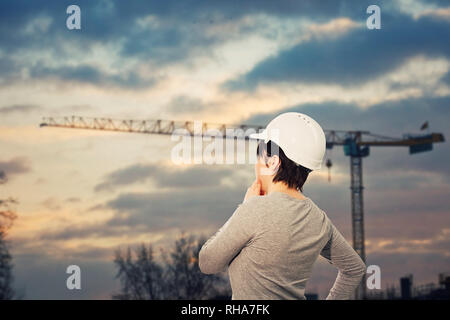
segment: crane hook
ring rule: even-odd
[[[328,167],[328,179],[329,183],[331,181],[330,168],[332,167],[332,163],[331,159],[327,159],[326,164],[327,169]]]

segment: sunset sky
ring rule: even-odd
[[[114,250],[146,242],[159,247],[170,246],[182,230],[210,237],[231,216],[255,177],[252,165],[174,165],[170,153],[176,142],[165,136],[38,127],[43,116],[62,116],[109,117],[119,119],[153,119],[198,120],[216,123],[265,125],[279,113],[290,111],[306,113],[320,123],[325,130],[361,130],[401,138],[404,133],[420,133],[422,123],[429,121],[429,132],[439,132],[450,138],[450,7],[448,1],[428,0],[376,1],[271,1],[267,0],[225,1],[80,1],[40,1],[8,0],[0,2],[0,169],[7,174],[8,182],[0,186],[0,199],[12,196],[20,202],[15,207],[18,217],[8,236],[14,264],[15,288],[29,299],[107,299],[120,288],[113,262]],[[383,289],[392,284],[398,285],[400,277],[412,272],[415,284],[437,282],[438,272],[450,272],[450,146],[446,142],[433,145],[433,151],[410,155],[404,147],[371,148],[369,157],[363,159],[363,173],[367,264],[380,265]],[[303,192],[323,209],[345,237],[351,242],[350,167],[341,147],[336,147],[326,154],[333,162],[329,183],[326,168],[312,173]],[[338,271],[320,258],[306,289],[325,298]],[[82,273],[82,291],[69,291],[66,287],[66,267],[72,264],[80,265]],[[375,3],[381,7],[381,30],[370,30],[366,27],[367,7]],[[71,3],[81,7],[81,30],[68,30],[66,9]]]

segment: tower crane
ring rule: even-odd
[[[414,134],[404,134],[402,138],[389,137],[371,133],[367,131],[324,130],[326,137],[326,149],[331,149],[335,146],[343,146],[344,154],[350,158],[351,187],[352,231],[353,248],[366,263],[365,248],[364,223],[363,180],[362,158],[369,156],[370,147],[397,147],[401,146],[409,148],[409,155],[433,150],[433,143],[444,142],[444,136],[440,133]],[[196,135],[193,121],[155,120],[126,120],[106,118],[91,118],[76,116],[58,118],[50,117],[44,117],[40,127],[54,127],[80,129],[100,130],[122,132],[171,135],[175,133],[177,129],[184,129],[188,135]],[[234,125],[203,123],[201,136],[210,136],[207,129],[215,129],[219,131],[223,139],[231,138],[250,140],[249,136],[245,134],[238,136],[230,136],[226,129],[253,129],[257,131],[262,130],[264,126],[252,125]],[[356,292],[356,299],[364,299],[366,295],[366,282],[364,277]],[[330,169],[332,164],[329,158],[325,164]],[[216,135],[213,137],[221,137]]]

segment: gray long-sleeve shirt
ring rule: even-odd
[[[199,253],[199,267],[203,273],[212,274],[228,270],[233,300],[252,299],[304,299],[305,287],[314,263],[320,254],[339,269],[338,275],[326,299],[351,299],[366,270],[364,262],[335,227],[324,212],[309,197],[298,199],[281,192],[272,192],[265,196],[254,196],[240,204],[224,225],[204,244]]]

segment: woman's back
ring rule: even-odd
[[[310,198],[298,199],[281,192],[273,192],[266,196],[253,197],[238,206],[232,216],[216,234],[207,241],[200,252],[200,267],[204,273],[215,273],[224,270],[227,266],[233,294],[231,299],[305,299],[304,291],[314,263],[321,252],[331,263],[334,257],[347,257],[339,268],[344,268],[352,274],[340,274],[341,280],[335,284],[328,298],[333,298],[332,292],[336,292],[335,299],[348,294],[346,286],[351,282],[360,281],[364,263],[338,232],[326,215]],[[335,243],[331,243],[334,235]]]
[[[254,235],[251,241],[243,248],[241,252],[232,262],[229,267],[230,280],[233,290],[233,299],[304,299],[304,294],[306,283],[311,273],[313,265],[321,251],[329,239],[330,225],[324,213],[308,198],[301,200],[280,192],[274,192],[265,197],[258,197],[249,200],[248,209],[255,211],[248,214],[254,214]]]

